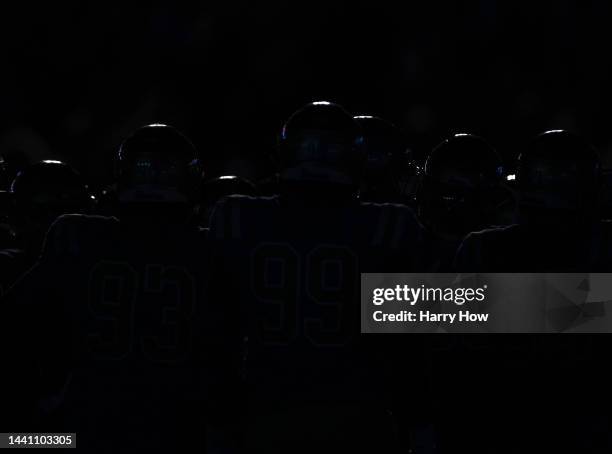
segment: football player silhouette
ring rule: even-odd
[[[433,271],[449,271],[457,248],[464,236],[473,231],[482,229],[492,225],[495,219],[495,209],[502,196],[501,186],[502,164],[497,152],[481,137],[470,134],[455,134],[438,145],[427,158],[421,185],[417,192],[418,217],[427,229],[429,239],[428,268]]]
[[[609,223],[601,221],[601,166],[598,154],[583,138],[565,130],[551,130],[537,136],[519,157],[517,171],[518,212],[516,224],[472,233],[466,237],[459,249],[455,266],[458,272],[557,273],[577,273],[610,272],[612,268],[612,244]],[[523,445],[527,440],[538,450],[602,452],[610,448],[609,421],[604,400],[573,399],[574,389],[604,390],[610,377],[600,359],[610,347],[604,338],[587,335],[558,338],[542,335],[486,338],[490,360],[481,363],[488,370],[475,371],[474,376],[488,373],[491,380],[511,391],[499,396],[497,404],[509,409],[500,418],[495,430],[489,432],[497,439],[509,436]],[[518,430],[504,431],[510,423],[510,413],[537,400],[539,402]]]
[[[155,124],[138,129],[122,143],[117,156],[117,188],[119,219],[99,216],[69,215],[59,217],[48,231],[40,260],[8,294],[4,306],[12,315],[14,341],[23,355],[33,359],[41,377],[28,385],[27,394],[36,396],[37,427],[45,431],[78,432],[80,448],[95,452],[147,450],[188,450],[203,443],[206,409],[202,385],[212,374],[199,375],[206,341],[194,334],[208,332],[202,321],[208,318],[203,294],[206,258],[205,232],[195,227],[191,220],[199,194],[202,169],[196,151],[189,139],[171,126]]]
[[[517,223],[507,227],[486,230],[469,235],[463,243],[457,258],[458,271],[519,272],[571,272],[604,271],[610,268],[611,254],[608,222],[601,222],[601,194],[602,176],[601,165],[597,152],[580,137],[564,130],[552,130],[539,135],[519,157],[517,173],[518,211]]]
[[[313,102],[296,111],[285,124],[280,134],[277,156],[280,195],[272,197],[231,196],[221,201],[213,214],[210,235],[215,244],[213,282],[217,288],[215,300],[223,298],[228,309],[238,310],[243,321],[243,336],[248,338],[245,371],[249,391],[246,427],[246,450],[280,452],[311,449],[322,453],[358,447],[376,446],[377,451],[385,450],[391,428],[381,396],[385,387],[377,385],[385,376],[381,355],[372,355],[360,337],[360,273],[416,269],[420,228],[409,208],[399,205],[361,203],[357,197],[364,158],[362,131],[358,123],[339,105],[329,102]],[[382,438],[373,435],[386,430]]]
[[[81,178],[74,169],[60,161],[45,160],[29,165],[19,172],[11,184],[10,190],[4,200],[9,207],[7,217],[10,226],[11,244],[0,252],[0,287],[5,291],[35,262],[39,255],[46,232],[57,217],[63,214],[88,212],[91,207],[91,201],[86,187]]]

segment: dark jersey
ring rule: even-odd
[[[243,332],[248,338],[246,370],[250,382],[256,385],[257,392],[270,400],[300,399],[305,400],[327,399],[331,396],[340,400],[353,397],[365,378],[366,363],[359,348],[360,316],[360,272],[413,271],[416,267],[421,230],[409,209],[398,205],[380,205],[351,202],[343,204],[288,204],[281,198],[228,197],[218,205],[211,228],[211,238],[216,244],[214,271],[217,299],[224,298],[228,307],[236,310],[243,323]]]
[[[612,223],[603,222],[591,230],[580,235],[565,235],[555,231],[537,235],[523,226],[517,225],[475,232],[467,236],[460,247],[457,256],[455,268],[461,272],[565,272],[609,272],[612,268]]]
[[[211,284],[216,302],[223,301],[230,318],[240,321],[240,335],[247,338],[245,372],[249,394],[247,413],[254,414],[249,431],[265,439],[266,449],[270,450],[270,441],[287,437],[300,444],[313,441],[317,430],[313,427],[328,424],[327,431],[336,430],[336,439],[350,438],[356,440],[355,432],[372,434],[385,418],[364,409],[380,404],[390,386],[388,381],[386,355],[392,352],[373,344],[384,339],[360,334],[360,272],[414,272],[420,259],[421,229],[409,208],[400,205],[360,203],[356,201],[337,203],[288,200],[281,197],[259,198],[232,196],[220,202],[213,215],[210,237],[214,250]],[[281,408],[280,416],[262,418],[262,413]],[[296,433],[299,427],[304,428],[301,439]],[[339,406],[345,409],[338,413]]]
[[[511,437],[521,445],[528,443],[540,443],[536,449],[582,451],[587,447],[596,451],[609,449],[610,443],[607,409],[610,401],[605,397],[610,377],[605,359],[611,347],[606,335],[578,334],[518,334],[514,335],[477,335],[472,339],[465,336],[461,339],[470,344],[454,350],[454,366],[470,364],[469,374],[463,374],[472,382],[472,394],[483,393],[491,395],[500,389],[487,412],[499,421],[493,434],[496,439]],[[612,271],[612,231],[609,223],[601,223],[588,232],[573,235],[553,230],[537,234],[520,225],[486,230],[468,235],[460,247],[456,259],[455,267],[458,272],[473,273],[583,273],[603,273]],[[574,283],[568,278],[563,284],[563,291],[569,291],[574,299],[582,295],[586,300],[588,292],[580,288],[580,279],[574,279]],[[531,407],[520,428],[516,426],[511,415]],[[512,431],[501,432],[503,427],[513,426]],[[479,381],[479,377],[487,376],[487,382]],[[590,399],[585,394],[599,397]],[[502,413],[495,408],[506,408]],[[477,405],[472,398],[471,405]]]
[[[59,218],[50,229],[40,261],[11,291],[5,304],[13,312],[18,328],[19,347],[36,362],[41,378],[30,392],[39,394],[37,413],[42,415],[41,428],[45,430],[59,430],[78,433],[80,447],[90,450],[145,449],[179,449],[194,443],[194,435],[201,435],[202,401],[199,372],[200,341],[195,336],[205,309],[203,295],[206,249],[204,233],[195,229],[181,228],[158,229],[141,226],[137,229],[111,218],[68,215]]]

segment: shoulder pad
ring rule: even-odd
[[[242,239],[248,232],[243,231],[242,226],[249,220],[255,220],[265,216],[265,209],[273,209],[278,207],[278,199],[276,196],[270,197],[255,197],[243,195],[232,195],[223,198],[216,204],[211,218],[210,227],[210,237],[216,239]]]
[[[90,248],[96,244],[100,244],[101,240],[108,235],[109,230],[118,228],[119,222],[116,218],[73,214],[60,216],[51,226],[46,236],[43,248],[42,257],[57,256],[77,256],[82,253],[85,248]]]
[[[469,233],[465,238],[464,241],[470,240],[471,241],[489,241],[515,234],[519,230],[519,225],[515,224],[511,224],[513,225],[506,226],[489,228]]]
[[[423,237],[423,230],[412,209],[405,205],[390,203],[370,203],[366,202],[361,204],[361,208],[365,210],[367,217],[373,220],[374,224],[374,228],[371,239],[372,245],[378,247],[387,247],[396,248],[409,243],[421,241]]]
[[[488,250],[497,250],[498,245],[508,243],[507,238],[515,234],[518,230],[519,226],[515,224],[509,226],[492,228],[474,232],[468,234],[461,243],[457,251],[455,263],[455,269],[459,272],[485,272],[483,268],[487,266],[487,262],[486,255]]]

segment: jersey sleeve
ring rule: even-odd
[[[40,259],[43,262],[63,261],[73,259],[85,253],[85,249],[102,243],[104,237],[103,233],[106,226],[115,220],[98,216],[87,216],[75,214],[61,216],[53,223],[48,231],[44,242]]]
[[[14,372],[11,378],[16,384],[15,398],[34,405],[46,397],[57,393],[64,385],[72,352],[67,346],[69,341],[70,331],[65,325],[67,308],[63,296],[63,286],[68,285],[71,274],[66,266],[74,253],[75,241],[71,236],[73,223],[70,218],[62,217],[53,224],[48,233],[39,259],[36,264],[16,282],[2,299],[0,303],[2,340],[2,354],[13,365],[10,370]]]
[[[6,364],[10,364],[4,377],[11,386],[3,387],[3,391],[9,390],[9,395],[2,395],[3,405],[16,415],[14,421],[29,417],[37,412],[39,403],[48,396],[53,395],[62,387],[66,379],[65,369],[59,372],[71,354],[56,348],[62,341],[63,336],[67,332],[58,320],[56,308],[61,299],[57,293],[48,267],[39,262],[15,283],[3,298],[0,305],[0,336],[1,342],[0,353]]]

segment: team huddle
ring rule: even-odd
[[[137,451],[266,452],[529,452],[529,446],[571,446],[579,451],[607,432],[607,419],[591,403],[565,402],[566,385],[605,387],[605,369],[595,360],[605,346],[586,337],[560,348],[538,337],[360,336],[360,273],[375,272],[612,272],[612,235],[604,212],[604,175],[597,152],[579,136],[562,130],[543,132],[521,151],[515,177],[507,174],[496,151],[481,136],[455,133],[432,151],[423,166],[415,162],[399,129],[381,118],[352,115],[336,103],[313,102],[296,111],[283,126],[274,156],[278,173],[258,184],[231,175],[206,181],[198,153],[188,138],[169,125],[153,124],[139,129],[121,143],[116,160],[116,181],[103,197],[92,198],[77,173],[62,162],[45,161],[23,168],[11,184],[13,210],[0,232],[1,346],[3,360],[3,432],[77,432],[79,448],[97,452]],[[484,414],[478,428],[460,420],[468,406]],[[555,420],[558,408],[569,408],[578,415]],[[512,411],[529,412],[517,427]],[[568,439],[551,439],[563,426]],[[472,395],[458,395],[449,383]]]

